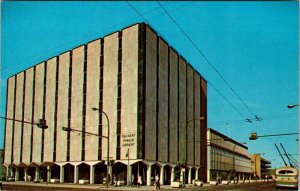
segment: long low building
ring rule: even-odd
[[[207,138],[208,144],[207,142],[208,162],[207,167],[208,181],[216,181],[220,183],[223,180],[246,180],[246,179],[250,180],[252,177],[251,159],[248,153],[248,148],[242,143],[240,143],[232,139],[213,129],[209,128],[207,130]]]
[[[30,177],[37,180],[42,179],[46,181],[53,179],[63,182],[71,182],[78,183],[80,179],[89,180],[90,184],[103,182],[108,173],[111,179],[121,180],[129,183],[137,181],[137,177],[141,176],[143,184],[151,185],[154,177],[159,174],[161,184],[169,184],[173,181],[179,179],[190,182],[194,179],[206,180],[206,161],[207,157],[206,144],[197,140],[206,140],[207,120],[207,82],[186,60],[149,26],[144,23],[138,23],[55,56],[21,72],[10,77],[7,81],[7,93],[5,135],[5,156],[4,163],[7,168],[7,176],[13,176],[17,180],[22,180]],[[42,129],[34,125],[41,120],[46,120],[47,129]]]

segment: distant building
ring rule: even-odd
[[[182,179],[182,167],[186,160],[185,171],[186,182],[191,182],[192,178],[206,180],[206,161],[207,157],[206,144],[198,140],[206,140],[207,118],[207,95],[206,80],[181,56],[162,38],[152,29],[144,23],[139,23],[108,35],[53,57],[19,73],[10,77],[7,81],[7,94],[6,117],[14,120],[6,120],[5,143],[5,165],[9,168],[7,174],[15,177],[16,180],[23,180],[29,175],[34,179],[58,179],[62,182],[72,182],[77,183],[81,179],[87,179],[92,183],[102,183],[106,173],[128,183],[132,181],[136,182],[138,175],[142,177],[143,184],[150,185],[153,178],[157,173],[160,177],[161,184],[167,184],[176,179]],[[108,123],[104,114],[91,109],[95,108],[106,113],[109,119],[110,128],[109,133],[109,171],[107,172],[107,140],[104,136],[108,136]],[[19,120],[34,123],[45,118],[48,128],[43,130],[33,125],[15,120]],[[99,137],[77,132],[68,132],[62,131],[62,126],[101,135]]]
[[[207,147],[208,157],[207,162],[208,160],[207,167],[208,181],[215,181],[230,180],[234,179],[240,180],[251,179],[252,174],[251,167],[251,160],[248,156],[248,147],[228,137],[213,129],[209,128],[207,130]]]
[[[251,157],[252,166],[252,170],[254,177],[256,177],[260,179],[265,179],[267,174],[269,177],[271,174],[271,170],[270,172],[271,165],[270,167],[271,162],[267,160],[262,157],[261,158],[261,154],[252,154]]]

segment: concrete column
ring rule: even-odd
[[[183,173],[186,173],[184,172],[183,171],[183,167],[180,171],[180,181],[183,182]]]
[[[15,177],[15,181],[19,181],[19,169],[20,168],[16,167]]]
[[[109,177],[110,183],[111,183],[113,179],[112,172],[112,165],[109,165],[108,168]]]
[[[77,165],[74,165],[74,183],[77,184],[78,183],[78,179],[79,169]]]
[[[14,177],[13,167],[10,167],[10,177]]]
[[[64,167],[62,166],[60,166],[60,183],[64,183]]]
[[[192,173],[192,169],[190,167],[188,175],[188,184],[192,184],[192,175],[191,177]]]
[[[90,165],[90,184],[94,184],[94,179],[95,167],[92,165]]]
[[[24,180],[25,182],[28,181],[28,168],[25,168],[24,171]]]
[[[164,185],[164,168],[165,170],[164,166],[162,166],[160,172],[160,185]]]
[[[40,178],[39,177],[39,167],[36,167],[35,175],[35,179],[37,182]]]
[[[50,166],[47,166],[47,183],[49,183],[51,178],[51,170]]]
[[[171,181],[170,179],[171,183],[174,181],[175,170],[175,167],[172,167],[171,176]]]
[[[208,168],[207,173],[207,181],[210,182],[211,178],[211,172]],[[202,181],[204,181],[203,179]]]
[[[151,165],[149,165],[147,171],[147,183],[146,181],[148,187],[149,186],[151,185]]]
[[[8,167],[6,167],[6,177],[9,177],[10,173],[10,170],[9,172],[10,168]]]
[[[199,175],[198,177],[199,169],[200,168],[196,168],[196,171],[195,180],[199,180],[198,179]]]
[[[132,180],[132,166],[131,165],[127,165],[128,170],[127,173],[127,185],[132,185],[132,184],[134,180]]]

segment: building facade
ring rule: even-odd
[[[271,166],[271,162],[265,159],[260,155],[262,154],[255,153],[257,154],[252,154],[250,155],[251,159],[253,176],[256,178],[260,179],[264,179],[271,176],[271,169],[270,171]]]
[[[155,175],[159,174],[161,184],[168,184],[175,179],[182,179],[182,171],[186,173],[186,182],[190,182],[194,179],[206,180],[206,146],[197,140],[206,140],[207,118],[207,108],[206,97],[207,93],[206,82],[200,74],[161,37],[154,30],[144,23],[138,23],[53,57],[17,74],[10,77],[7,81],[7,93],[5,143],[5,157],[4,162],[7,167],[7,175],[13,176],[18,180],[24,179],[28,176],[46,181],[57,178],[61,182],[72,182],[77,183],[81,179],[88,179],[90,183],[102,183],[107,173],[114,179],[127,181],[127,183],[136,182],[138,175],[142,178],[143,184],[150,185]],[[35,124],[41,119],[45,119],[48,129],[38,128]],[[62,127],[71,128],[78,131],[62,131]],[[100,136],[93,136],[79,131],[94,133]],[[109,164],[106,163],[108,153],[109,152]]]
[[[6,172],[5,174],[6,170],[5,172],[5,166],[3,165],[4,161],[4,150],[2,149],[0,149],[0,181],[5,180]]]
[[[220,183],[223,180],[230,180],[234,179],[241,180],[247,180],[251,179],[252,172],[251,169],[251,160],[248,156],[248,147],[228,137],[213,129],[209,128],[207,130],[207,144],[208,160],[207,166],[208,176],[208,181],[216,181]]]

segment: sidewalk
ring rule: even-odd
[[[43,187],[62,188],[77,188],[86,189],[105,190],[135,190],[139,191],[148,190],[155,190],[155,186],[141,186],[138,188],[139,187],[123,186],[117,187],[109,185],[109,188],[106,188],[105,185],[99,184],[100,185],[94,184],[88,184],[84,185],[69,183],[48,183],[50,184],[44,183],[37,183],[20,181],[12,182],[5,182],[7,181],[3,182],[2,181],[3,185],[18,185],[23,186],[21,185],[28,186],[34,186]],[[169,185],[162,185],[161,188],[161,190],[179,190],[179,188],[171,188],[171,186]],[[186,188],[184,189],[190,189],[194,187],[192,184],[186,184]]]

